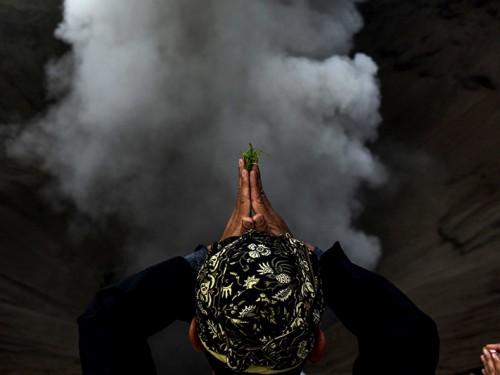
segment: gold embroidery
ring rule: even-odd
[[[254,287],[260,280],[260,279],[252,275],[247,278],[244,283],[244,287],[247,289],[250,289]]]
[[[232,293],[232,287],[233,283],[231,283],[231,284],[222,288],[222,297],[225,298],[229,297]]]

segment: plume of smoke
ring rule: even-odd
[[[97,219],[116,214],[128,222],[132,231],[130,241],[139,267],[175,254],[186,253],[197,244],[218,239],[234,205],[237,157],[250,142],[266,152],[261,161],[264,185],[272,203],[287,221],[295,236],[326,248],[339,239],[353,259],[368,267],[375,266],[380,252],[378,240],[353,227],[352,223],[362,208],[355,195],[361,183],[380,184],[384,179],[384,170],[365,145],[375,139],[379,120],[379,92],[376,77],[377,67],[368,56],[361,54],[349,57],[353,36],[363,25],[354,0],[337,0],[326,3],[302,0],[207,0],[201,3],[195,0],[65,0],[63,21],[56,34],[72,46],[71,52],[48,70],[53,93],[66,93],[43,119],[30,126],[8,146],[11,155],[35,160],[57,178],[59,191],[73,199],[79,209]]]

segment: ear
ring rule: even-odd
[[[195,351],[199,352],[203,352],[204,348],[199,338],[197,331],[197,327],[196,318],[193,318],[190,324],[189,330],[188,335],[189,333],[189,338],[193,347]]]
[[[312,363],[316,363],[320,361],[324,355],[326,351],[326,337],[323,331],[319,328],[317,328],[316,332],[315,343],[313,348],[311,352],[310,352],[308,356],[308,360]]]

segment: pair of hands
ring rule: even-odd
[[[481,359],[484,367],[482,371],[483,375],[500,375],[500,343],[498,344],[490,344],[485,346],[482,351]]]
[[[238,164],[238,189],[235,207],[231,215],[220,240],[234,236],[240,236],[251,229],[277,236],[290,232],[288,226],[278,213],[274,210],[264,191],[262,184],[260,170],[258,164],[253,165],[250,172],[245,168],[243,159],[239,159]]]

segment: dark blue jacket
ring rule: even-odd
[[[195,272],[183,257],[176,257],[149,268],[98,292],[83,314],[78,318],[80,355],[84,375],[155,375],[156,371],[147,339],[176,320],[190,322],[194,315],[194,294]],[[439,349],[439,340],[436,326],[433,320],[416,307],[403,293],[387,280],[350,262],[337,242],[321,256],[319,263],[326,302],[340,320],[358,339],[359,353],[353,368],[353,375],[434,375],[437,364]]]

